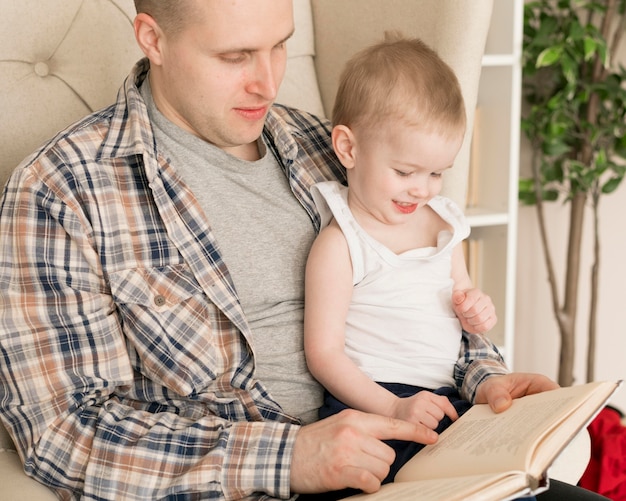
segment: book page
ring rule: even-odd
[[[508,410],[499,414],[493,413],[487,405],[475,405],[466,414],[440,435],[438,443],[426,447],[402,468],[396,478],[397,482],[446,477],[451,474],[458,476],[500,472],[511,470],[526,471],[532,452],[532,446],[557,425],[564,437],[561,441],[563,446],[586,421],[585,416],[590,417],[616,387],[616,383],[590,383],[590,384],[564,388],[516,399]],[[577,415],[577,420],[564,423],[565,417],[581,406],[594,391],[602,385],[603,389],[590,407]],[[555,447],[556,442],[551,441],[551,450],[547,451],[549,459],[545,467],[552,461],[562,447]]]
[[[486,475],[406,482],[398,482],[384,485],[376,494],[361,494],[349,497],[350,500],[379,501],[423,500],[432,501],[483,501],[496,500],[500,501],[507,498],[516,497],[529,493],[526,479],[524,474],[515,475],[497,474],[495,475]]]
[[[556,458],[583,428],[586,428],[607,402],[613,392],[608,393],[599,391],[590,394],[586,400],[572,410],[563,420],[562,424],[557,423],[555,429],[543,436],[530,459],[531,464],[526,471],[534,476],[538,476],[550,466]],[[545,454],[545,451],[552,451],[550,455]],[[615,387],[617,388],[621,383],[620,381]],[[591,413],[594,408],[597,409]]]

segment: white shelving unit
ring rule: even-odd
[[[493,11],[484,57],[478,96],[475,136],[472,146],[472,164],[470,168],[470,188],[466,213],[472,227],[469,247],[470,257],[469,268],[474,274],[476,284],[491,296],[495,304],[499,318],[498,325],[488,334],[501,350],[509,366],[513,364],[517,230],[518,184],[519,160],[521,88],[521,60],[523,17],[523,0],[494,0]]]

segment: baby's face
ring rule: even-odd
[[[442,190],[442,173],[452,166],[463,141],[463,134],[448,137],[434,132],[425,132],[398,122],[386,126],[384,133],[361,135],[354,133],[353,162],[352,166],[348,166],[348,179],[350,190],[350,204],[353,211],[364,212],[382,222],[389,224],[401,223],[418,209],[426,204]]]

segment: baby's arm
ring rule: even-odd
[[[339,226],[333,221],[328,227],[324,228],[313,244],[307,261],[305,285],[304,345],[308,367],[316,379],[335,397],[350,407],[371,413],[382,414],[393,405],[393,395],[375,383],[359,369],[356,365],[345,353],[345,323],[353,291],[352,274],[352,266],[347,242]]]
[[[352,295],[352,267],[347,241],[334,221],[322,231],[312,246],[307,263],[305,290],[304,347],[309,368],[314,377],[336,398],[352,408],[367,412],[421,423],[433,430],[445,414],[456,420],[456,411],[447,398],[424,391],[411,398],[399,398],[370,379],[345,353],[345,322]]]
[[[471,333],[486,333],[495,326],[497,319],[495,308],[490,297],[479,289],[474,287],[468,273],[464,257],[461,242],[453,249],[452,264],[452,277],[454,284],[452,298],[452,306],[464,330]]]

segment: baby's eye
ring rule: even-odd
[[[431,175],[431,177],[437,178],[441,178],[442,177],[442,173],[440,172],[432,172]]]
[[[412,173],[410,172],[403,171],[396,169],[394,169],[395,173],[401,177],[406,177],[410,175]]]

